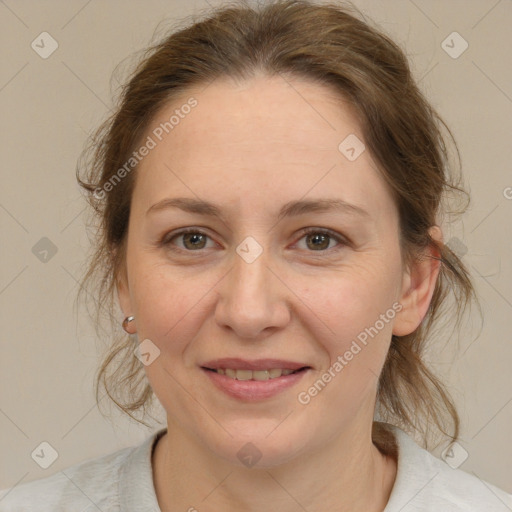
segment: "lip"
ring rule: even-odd
[[[208,361],[201,365],[201,367],[211,369],[240,369],[257,371],[258,370],[265,370],[274,368],[285,369],[289,369],[294,371],[306,367],[310,367],[307,364],[293,361],[277,359],[267,359],[247,360],[239,358],[222,358],[220,359]]]
[[[204,365],[200,370],[207,376],[217,389],[221,390],[230,397],[245,402],[255,402],[265,400],[275,396],[287,389],[295,385],[308,373],[311,368],[306,365],[279,360],[269,360],[247,361],[237,359],[225,359],[217,360],[212,366],[219,368],[229,368],[255,370],[259,370],[273,368],[303,369],[295,373],[263,381],[251,380],[237,380],[218,373],[214,370],[210,370],[211,366]],[[223,365],[227,363],[227,367]],[[240,364],[243,361],[244,365]]]

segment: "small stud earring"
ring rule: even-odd
[[[132,322],[135,318],[134,316],[128,316],[123,320],[122,325],[123,329],[129,334],[134,334],[128,331],[128,324]]]

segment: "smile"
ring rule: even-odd
[[[297,370],[274,368],[266,370],[232,369],[225,369],[221,368],[213,369],[206,368],[209,370],[232,379],[243,381],[251,380],[260,381],[264,381],[290,375],[290,374],[298,372],[304,369],[303,367]]]
[[[312,367],[306,366],[301,366],[297,365],[296,369],[286,368],[253,369],[241,368],[224,368],[220,366],[216,368],[200,367],[205,375],[214,386],[213,389],[217,389],[233,399],[245,402],[256,402],[269,399],[283,392],[287,389],[296,386],[305,376]]]

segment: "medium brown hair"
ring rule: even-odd
[[[332,88],[356,109],[367,149],[371,152],[391,190],[399,211],[402,258],[406,263],[421,255],[423,249],[434,245],[442,266],[427,314],[418,328],[407,336],[394,336],[379,381],[376,410],[382,420],[422,434],[426,446],[428,428],[432,424],[453,440],[458,438],[460,421],[454,403],[443,385],[424,361],[423,353],[448,304],[452,305],[448,319],[459,325],[463,313],[475,294],[468,273],[460,259],[446,244],[438,243],[429,236],[428,228],[439,223],[439,215],[444,212],[447,193],[453,197],[464,193],[445,142],[451,140],[458,165],[460,160],[456,144],[450,131],[420,91],[412,76],[405,54],[392,40],[364,19],[352,6],[314,3],[303,0],[277,0],[258,7],[234,4],[208,11],[208,16],[172,33],[148,50],[120,94],[117,109],[96,133],[91,146],[85,152],[84,178],[77,172],[78,181],[86,192],[97,221],[93,252],[82,281],[82,292],[90,280],[97,285],[96,326],[104,310],[114,320],[116,281],[123,267],[131,201],[136,175],[136,166],[112,187],[105,187],[139,145],[150,122],[158,111],[193,86],[207,84],[221,76],[244,80],[262,72],[268,77],[277,75],[301,78]],[[145,413],[154,396],[141,364],[133,355],[133,342],[118,332],[96,377],[96,399],[102,384],[111,399],[126,413],[144,424],[133,414],[141,410]],[[381,434],[375,422],[373,435],[375,441]],[[113,321],[116,329],[120,320]]]

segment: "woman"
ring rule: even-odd
[[[416,430],[425,436],[432,425],[456,441],[460,422],[449,395],[419,357],[450,293],[456,297],[460,315],[474,292],[464,265],[444,243],[439,219],[445,191],[460,191],[448,171],[448,152],[441,133],[442,123],[414,84],[404,55],[395,44],[342,7],[291,0],[265,4],[262,8],[234,7],[217,10],[211,17],[169,36],[148,55],[125,88],[121,104],[99,135],[90,173],[79,179],[101,220],[97,250],[84,281],[100,275],[99,305],[116,293],[127,336],[114,345],[98,376],[112,399],[128,414],[145,408],[154,394],[167,413],[167,426],[138,446],[85,462],[50,477],[17,487],[0,501],[0,510],[204,511],[233,510],[317,511],[512,510],[512,495],[447,464],[420,447],[404,432]]]

